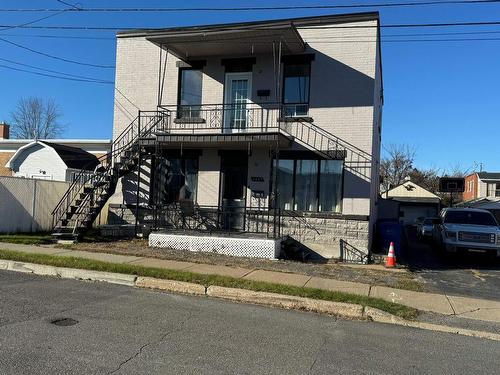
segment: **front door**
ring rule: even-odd
[[[252,82],[252,72],[245,72],[241,73],[226,73],[225,82],[224,109],[224,131],[230,133],[244,131],[248,125],[248,106],[251,102]]]
[[[246,203],[247,178],[248,164],[248,155],[247,151],[224,151],[221,156],[221,202],[222,222],[224,229],[235,230],[242,230],[244,227],[244,215]]]

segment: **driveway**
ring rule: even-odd
[[[308,374],[495,374],[500,366],[499,343],[494,341],[381,324],[340,320],[315,314],[233,303],[205,297],[193,297],[156,292],[115,285],[60,279],[0,271],[0,374]],[[50,324],[56,319],[61,325]]]
[[[441,254],[433,244],[418,240],[414,230],[407,230],[408,247],[403,257],[410,270],[416,273],[420,279],[426,283],[427,290],[432,292],[500,301],[500,263],[499,259],[488,257],[483,254],[470,254],[460,255],[447,253]]]

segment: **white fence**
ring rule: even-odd
[[[41,231],[50,231],[52,228],[52,219],[51,212],[69,187],[69,183],[63,182],[13,177],[0,177],[0,233],[36,232]]]

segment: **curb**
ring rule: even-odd
[[[155,289],[173,292],[178,293],[194,295],[206,295],[206,289],[204,285],[186,282],[171,280],[159,279],[148,277],[142,277],[138,276],[134,286],[141,288]]]
[[[496,341],[500,341],[500,334],[492,333],[484,331],[471,330],[463,328],[441,325],[423,322],[409,321],[403,319],[378,309],[370,307],[365,307],[364,315],[369,320],[380,323],[392,324],[415,328],[439,332],[456,334],[465,336],[489,339]]]
[[[0,260],[0,269],[11,271],[47,276],[52,276],[69,279],[83,280],[98,281],[122,285],[129,286],[135,286],[136,276],[134,275],[88,270],[51,266],[7,260]]]
[[[17,272],[79,280],[97,281],[147,289],[152,289],[184,294],[212,297],[234,301],[289,309],[307,311],[331,315],[348,319],[364,320],[388,324],[392,324],[420,329],[500,341],[500,334],[422,322],[408,321],[378,309],[354,304],[311,299],[307,298],[266,292],[261,292],[243,289],[215,286],[206,287],[200,284],[178,281],[107,272],[51,266],[0,259],[0,270],[5,270]]]
[[[363,307],[360,305],[312,299],[266,292],[259,292],[250,290],[230,288],[217,286],[208,286],[206,296],[214,297],[236,301],[278,307],[288,309],[292,309],[317,312],[352,319],[364,319],[363,314]]]

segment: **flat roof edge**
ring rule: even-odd
[[[167,32],[186,31],[216,30],[222,28],[232,28],[258,26],[268,26],[270,27],[284,25],[292,23],[297,27],[304,26],[312,26],[316,25],[355,22],[372,21],[380,21],[379,11],[373,12],[354,13],[340,14],[335,14],[305,17],[289,18],[265,20],[243,22],[229,23],[210,24],[190,26],[162,28],[123,30],[117,32],[116,37],[118,38],[150,36]]]

